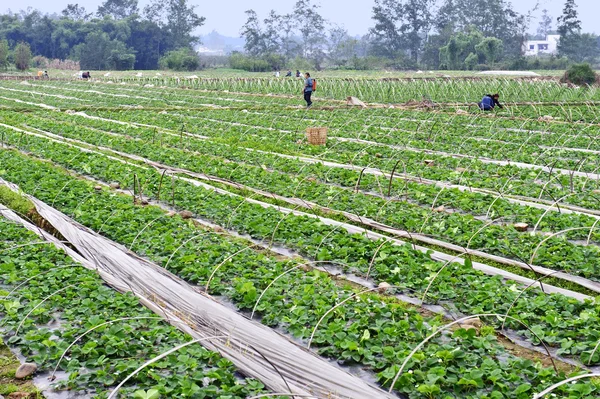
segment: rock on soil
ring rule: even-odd
[[[469,329],[474,329],[479,330],[482,326],[483,325],[481,321],[478,317],[470,319],[469,319],[461,323],[460,326],[461,327],[468,330]]]
[[[389,283],[385,282],[381,282],[378,286],[378,290],[380,293],[384,293],[389,289],[392,287]]]
[[[35,373],[37,369],[37,365],[33,363],[24,363],[17,369],[15,374],[15,378],[19,379],[23,379],[28,377]]]
[[[8,399],[27,399],[33,397],[33,394],[25,392],[14,392],[8,395]]]
[[[193,213],[189,211],[183,211],[178,214],[184,219],[191,219],[193,217]]]
[[[512,226],[518,231],[521,232],[527,231],[527,230],[529,227],[530,226],[526,223],[517,223]]]

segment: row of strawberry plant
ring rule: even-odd
[[[0,328],[10,335],[8,343],[15,348],[27,359],[36,363],[39,371],[49,373],[57,367],[60,373],[54,385],[57,390],[84,390],[93,397],[105,398],[112,388],[148,360],[190,339],[143,307],[133,295],[118,293],[104,285],[96,273],[87,270],[50,244],[41,244],[39,238],[16,224],[0,218],[0,230],[2,237],[0,244],[0,281],[6,291],[0,291]],[[196,344],[185,348],[152,365],[129,380],[122,392],[129,397],[138,397],[148,390],[155,390],[164,397],[242,398],[266,392],[259,381],[241,378],[232,363]],[[61,356],[76,338],[94,328],[72,347],[59,364]],[[7,200],[6,193],[2,189],[2,200]]]

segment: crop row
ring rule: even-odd
[[[8,342],[28,360],[36,363],[39,371],[49,373],[58,368],[56,389],[84,390],[99,398],[105,398],[113,387],[149,359],[190,339],[143,307],[133,295],[118,293],[104,285],[96,273],[85,269],[50,244],[41,244],[39,238],[16,224],[0,218],[0,230],[3,240],[0,244],[0,282],[7,291],[1,291],[0,308],[1,321],[0,328],[10,335]],[[122,391],[129,396],[134,392],[155,389],[167,397],[218,397],[243,398],[265,392],[264,387],[259,381],[239,378],[233,365],[215,353],[206,350],[197,344],[183,349],[152,365],[131,379]],[[67,352],[67,357],[59,363],[60,357],[76,338],[93,328]],[[11,202],[5,191],[0,189],[2,202]]]
[[[447,79],[431,80],[418,79],[397,81],[398,80],[372,79],[321,78],[316,74],[320,93],[325,97],[341,100],[349,96],[357,96],[364,101],[380,103],[402,103],[413,100],[419,101],[424,98],[439,102],[465,102],[474,103],[480,100],[482,95],[489,92],[491,87],[497,92],[502,93],[504,101],[540,101],[544,102],[569,101],[585,101],[600,100],[600,94],[596,88],[586,89],[570,88],[555,81],[544,81],[491,78],[478,81],[451,80]],[[194,79],[182,81],[167,78],[159,79],[133,79],[120,80],[129,83],[136,83],[141,86],[154,83],[171,86],[222,91],[226,90],[267,94],[286,94],[300,92],[303,82],[293,79],[237,79],[233,78],[223,79]]]
[[[146,88],[144,92],[137,90],[129,92],[112,92],[106,88],[106,84],[98,85],[89,85],[85,88],[75,84],[67,84],[59,88],[40,84],[33,86],[25,86],[9,82],[4,82],[0,85],[9,97],[24,100],[41,100],[46,104],[62,108],[93,107],[132,107],[136,106],[151,107],[182,107],[231,106],[235,107],[242,106],[261,106],[280,107],[288,105],[298,105],[302,103],[302,99],[300,95],[295,98],[269,97],[264,96],[260,97],[255,96],[242,98],[237,95],[229,95],[225,93],[197,93],[193,96],[181,97],[178,93],[166,94],[159,88]],[[328,105],[327,100],[320,105]]]

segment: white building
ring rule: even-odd
[[[534,40],[526,41],[523,46],[523,54],[526,56],[536,56],[545,54],[548,55],[557,54],[557,49],[560,35],[548,35],[545,40]]]

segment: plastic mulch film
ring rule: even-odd
[[[30,196],[24,194],[34,205],[38,213],[58,231],[77,251],[71,250],[67,252],[86,267],[97,271],[108,284],[121,291],[131,291],[148,307],[167,320],[182,322],[186,324],[173,323],[195,339],[222,335],[228,338],[214,338],[202,342],[203,346],[220,354],[231,361],[245,374],[261,381],[274,392],[288,392],[306,397],[340,399],[392,398],[396,397],[340,369],[260,323],[253,321],[218,303],[161,267],[139,257],[125,248],[99,235],[74,221],[57,210]],[[4,184],[16,192],[21,192],[17,186],[0,179],[0,184]],[[9,212],[0,209],[0,213],[10,218]],[[31,226],[26,227],[39,233],[39,229]]]

